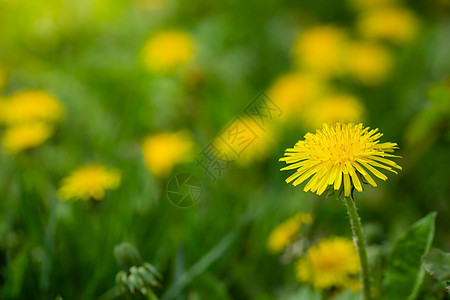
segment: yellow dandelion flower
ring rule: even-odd
[[[299,117],[299,114],[307,104],[317,98],[327,89],[323,80],[316,76],[311,74],[291,73],[282,76],[275,81],[268,91],[268,95],[272,101],[274,101],[280,108],[283,112],[282,117]]]
[[[149,136],[143,141],[143,152],[147,167],[153,174],[159,177],[164,177],[170,174],[175,164],[189,161],[192,155],[192,151],[194,144],[190,134],[185,131],[179,131],[177,132],[164,132]]]
[[[308,224],[312,223],[313,219],[311,215],[307,213],[299,213],[294,216],[290,218],[275,228],[271,233],[267,241],[267,248],[270,252],[274,254],[282,252],[287,246],[294,242],[303,224]]]
[[[357,122],[361,120],[365,110],[363,105],[359,99],[352,95],[344,94],[332,94],[327,96],[326,96],[315,102],[305,109],[303,118],[302,119],[306,126],[310,128],[315,128],[319,127],[324,123],[347,122]]]
[[[301,33],[294,45],[293,50],[293,54],[295,62],[308,70],[316,72],[328,76],[340,74],[342,71],[343,62],[345,51],[347,44],[347,36],[344,30],[338,28],[333,26],[318,26],[306,30]]]
[[[94,199],[97,200],[102,200],[105,196],[105,191],[115,189],[119,186],[121,179],[121,174],[119,170],[115,169],[108,170],[106,167],[100,164],[91,164],[80,167],[67,177],[63,179],[58,194],[61,200],[79,199],[84,200]]]
[[[6,129],[2,138],[2,144],[9,154],[15,154],[21,151],[38,146],[47,140],[53,133],[54,129],[50,126],[41,122],[34,122],[32,123],[27,123],[15,125],[11,126]]]
[[[361,82],[370,85],[378,84],[380,82],[385,78],[390,68],[392,60],[390,53],[387,49],[379,45],[365,42],[353,44],[350,48],[346,64],[349,73]]]
[[[363,14],[359,20],[357,26],[362,35],[367,38],[374,39],[383,39],[398,43],[403,43],[412,40],[417,34],[419,22],[415,15],[409,9],[398,7],[387,7],[375,10]]]
[[[289,165],[281,170],[288,170],[297,169],[295,173],[286,179],[287,184],[293,181],[295,187],[312,176],[304,188],[305,192],[310,190],[321,195],[330,184],[338,191],[343,186],[344,196],[349,196],[353,187],[360,191],[364,190],[360,182],[365,180],[373,186],[377,186],[369,172],[384,181],[388,177],[374,167],[387,170],[397,174],[393,168],[400,169],[402,168],[386,157],[400,157],[389,153],[394,153],[394,149],[398,149],[397,144],[389,142],[380,143],[378,139],[383,135],[376,129],[364,128],[361,123],[356,125],[352,123],[346,124],[338,123],[333,125],[323,124],[322,129],[318,129],[315,134],[307,133],[304,141],[300,141],[292,148],[286,149],[285,156],[279,160],[284,161]]]
[[[213,144],[218,159],[235,163],[241,166],[247,166],[258,162],[266,158],[275,145],[275,134],[273,129],[267,124],[265,124],[264,128],[253,119],[249,117],[240,117],[231,123],[223,133],[214,139]]]
[[[44,121],[53,122],[59,121],[63,116],[63,108],[59,101],[55,97],[43,90],[26,90],[14,94],[10,96],[4,101],[3,100],[0,106],[0,122],[7,124],[14,124],[26,122]]]
[[[360,268],[359,256],[356,249],[351,240],[339,237],[333,237],[322,240],[318,245],[310,247],[306,257],[299,259],[297,266],[297,280],[311,284],[315,289],[320,290],[334,287],[341,288],[346,288],[349,281],[354,281],[359,272]]]
[[[142,53],[145,66],[152,72],[161,73],[172,71],[180,67],[186,66],[193,59],[194,53],[194,42],[191,36],[185,32],[174,30],[169,30],[158,33],[150,38],[145,45]]]

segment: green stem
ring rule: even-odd
[[[370,289],[370,276],[369,267],[366,250],[366,246],[363,234],[360,220],[354,201],[353,197],[344,197],[344,201],[346,205],[348,213],[350,217],[350,221],[352,229],[354,239],[356,239],[356,242],[361,264],[361,273],[363,286],[363,290],[364,300],[371,300]]]

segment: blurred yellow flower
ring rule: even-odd
[[[278,105],[282,111],[282,117],[291,118],[299,118],[299,114],[307,104],[319,97],[327,88],[325,84],[321,78],[312,74],[290,73],[280,77],[273,83],[268,92],[270,99]]]
[[[308,224],[312,223],[313,219],[311,215],[307,213],[299,213],[294,216],[290,218],[283,223],[276,227],[271,233],[267,241],[267,248],[271,253],[276,254],[281,252],[289,245],[294,242],[303,224]]]
[[[97,200],[102,200],[105,196],[106,189],[115,189],[119,186],[121,179],[121,174],[119,170],[115,169],[108,170],[106,167],[100,164],[91,164],[80,167],[67,177],[63,179],[58,194],[61,200],[79,199],[84,200],[94,199]]]
[[[354,282],[360,270],[360,263],[356,248],[351,240],[339,237],[331,237],[322,240],[318,245],[311,246],[306,257],[299,259],[297,266],[297,277],[299,281],[311,284],[315,289],[320,290],[326,289],[334,287],[339,288],[347,288],[349,282]],[[352,287],[357,286],[353,283]]]
[[[408,9],[400,7],[385,7],[362,14],[358,22],[357,26],[362,35],[367,38],[374,39],[383,39],[398,43],[402,43],[410,41],[416,36],[419,26],[419,22],[415,15]]]
[[[390,153],[399,148],[396,143],[380,143],[378,139],[383,135],[376,129],[364,128],[362,124],[346,124],[338,123],[333,125],[323,124],[322,129],[318,129],[315,134],[307,133],[304,140],[300,141],[292,148],[286,149],[285,156],[279,160],[284,161],[289,165],[280,170],[289,170],[296,169],[295,173],[286,179],[287,184],[293,181],[295,187],[311,177],[304,189],[305,193],[310,190],[320,195],[330,186],[334,186],[334,190],[340,190],[342,186],[345,197],[349,196],[353,187],[362,192],[361,180],[366,181],[376,188],[377,185],[366,169],[382,180],[387,180],[386,176],[374,167],[381,168],[398,174],[393,168],[402,169],[396,163],[386,158],[399,157]]]
[[[39,122],[33,122],[31,123],[25,123],[11,126],[6,129],[3,135],[2,140],[2,146],[6,149],[8,153],[13,154],[17,153],[23,150],[35,147],[41,144],[50,137],[53,133],[53,128],[45,123]]]
[[[185,66],[190,63],[194,55],[194,42],[191,36],[184,32],[176,30],[168,30],[156,34],[149,39],[145,45],[143,51],[143,58],[145,65],[150,71],[158,73],[172,71],[177,68]]]
[[[177,132],[164,132],[148,136],[143,143],[143,152],[147,167],[153,174],[159,177],[164,177],[170,174],[175,164],[189,161],[192,155],[192,151],[194,144],[191,135],[186,131],[179,131]]]
[[[275,136],[274,131],[268,124],[264,124],[264,128],[253,119],[249,117],[240,117],[232,122],[222,134],[214,139],[213,144],[218,159],[221,159],[226,161],[235,163],[241,166],[247,166],[260,161],[267,157],[274,146],[275,142],[274,140]]]
[[[348,68],[348,72],[361,82],[369,85],[376,84],[383,80],[386,76],[390,68],[392,60],[390,53],[386,48],[372,43],[364,42],[354,43],[350,48],[347,58],[346,67]]]
[[[14,124],[26,122],[44,121],[53,122],[61,120],[64,113],[63,108],[59,101],[53,96],[47,92],[42,90],[28,90],[24,91],[18,92],[10,96],[5,100],[0,102],[0,122],[7,124]]]
[[[324,25],[306,29],[300,34],[293,48],[293,57],[295,62],[309,71],[313,71],[325,75],[339,75],[342,71],[343,61],[347,44],[347,35],[344,30],[330,25],[328,26]]]
[[[330,94],[316,101],[306,108],[302,119],[305,125],[310,128],[315,128],[319,127],[324,123],[333,123],[341,121],[344,122],[357,122],[361,120],[365,110],[363,105],[357,97],[346,94]]]

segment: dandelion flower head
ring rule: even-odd
[[[0,122],[8,125],[20,123],[40,121],[51,122],[56,122],[62,119],[64,112],[62,105],[54,96],[43,90],[27,90],[18,92],[10,96],[5,100],[0,103]]]
[[[408,9],[400,7],[384,7],[384,8],[373,10],[361,15],[357,25],[359,30],[364,37],[371,39],[379,39],[391,41],[399,44],[407,42],[411,40],[416,36],[419,26],[419,22],[416,16]]]
[[[240,117],[232,121],[222,133],[212,141],[212,151],[218,160],[220,160],[224,163],[235,163],[240,166],[248,166],[254,163],[261,161],[267,157],[273,149],[275,144],[275,131],[269,124],[265,124],[264,130],[261,126],[255,119],[248,117]]]
[[[169,30],[158,33],[150,38],[144,47],[143,52],[143,57],[145,65],[150,71],[157,73],[163,73],[171,71],[180,67],[186,66],[193,58],[194,54],[194,42],[191,36],[184,32],[176,30]]]
[[[283,112],[282,116],[291,117],[297,117],[304,107],[317,98],[326,90],[325,84],[322,79],[318,76],[310,74],[295,73],[291,73],[279,77],[272,85],[268,93],[270,99],[276,103],[280,107]]]
[[[390,68],[392,60],[391,56],[388,50],[379,45],[365,42],[356,43],[350,47],[349,53],[346,65],[350,74],[355,78],[361,82],[370,85],[378,84],[380,82],[385,78]]]
[[[342,67],[345,50],[347,43],[347,35],[342,29],[332,26],[318,26],[306,30],[300,34],[294,46],[293,51],[294,60],[301,66],[311,71],[328,76],[339,75],[342,71]]]
[[[58,194],[61,200],[79,199],[84,200],[94,199],[97,200],[102,200],[105,196],[106,190],[115,189],[119,186],[121,179],[121,174],[119,170],[115,169],[107,169],[104,165],[98,164],[89,164],[79,168],[67,177],[63,179]]]
[[[149,136],[144,140],[142,148],[147,167],[153,174],[159,177],[164,177],[170,174],[175,164],[189,161],[192,155],[192,151],[194,144],[191,135],[186,131],[181,130],[177,132],[163,132]]]
[[[299,141],[293,148],[286,149],[285,156],[279,160],[284,161],[289,165],[280,170],[296,170],[294,174],[286,179],[287,183],[293,182],[294,187],[310,178],[303,191],[311,191],[320,195],[331,185],[336,191],[342,189],[345,196],[350,196],[353,187],[359,191],[363,190],[361,182],[365,181],[375,187],[377,186],[370,173],[385,181],[388,177],[380,172],[377,168],[397,173],[394,169],[402,168],[388,158],[399,157],[390,153],[399,148],[396,143],[386,142],[381,144],[378,139],[383,135],[376,129],[371,129],[360,124],[352,124],[337,123],[332,125],[323,124],[321,129],[316,130],[315,134],[307,133],[304,140]]]
[[[40,122],[33,122],[31,123],[27,123],[15,125],[8,127],[3,134],[2,139],[2,145],[6,150],[10,154],[15,154],[24,150],[36,147],[46,141],[53,133],[53,128],[47,124]]]
[[[294,242],[303,224],[310,224],[313,220],[311,215],[307,213],[299,213],[294,216],[290,218],[275,228],[271,233],[267,241],[267,248],[270,252],[274,254],[282,252],[287,246]]]
[[[339,237],[332,237],[324,239],[318,244],[310,247],[306,257],[300,258],[297,264],[297,277],[299,281],[311,284],[315,289],[320,290],[326,289],[334,287],[341,288],[349,287],[356,288],[354,283],[359,272],[360,268],[360,263],[356,248],[351,240]],[[348,283],[352,283],[350,287]]]

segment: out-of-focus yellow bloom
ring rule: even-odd
[[[310,74],[291,73],[279,77],[273,84],[269,90],[268,95],[272,101],[276,103],[282,111],[282,117],[291,118],[298,118],[300,113],[308,103],[318,98],[327,88],[321,77]]]
[[[147,167],[153,174],[159,177],[164,177],[170,174],[175,164],[189,161],[192,155],[193,143],[191,136],[187,131],[179,131],[177,132],[164,132],[148,136],[143,143],[143,152]]]
[[[264,124],[264,128],[253,119],[249,117],[241,117],[234,120],[225,130],[222,134],[215,138],[213,142],[214,152],[217,157],[216,158],[223,161],[223,162],[234,163],[241,166],[247,166],[260,161],[267,157],[274,145],[274,131],[268,124]]]
[[[7,124],[15,124],[27,122],[43,121],[54,122],[61,120],[64,112],[61,104],[55,97],[43,90],[29,90],[18,92],[10,96],[4,101],[0,102],[0,122]]]
[[[382,46],[365,42],[353,44],[350,48],[346,64],[348,70],[355,78],[364,83],[370,85],[377,84],[385,78],[390,68],[392,59],[388,50]]]
[[[106,167],[100,164],[92,164],[80,167],[67,177],[63,179],[58,194],[61,200],[74,200],[78,199],[85,200],[93,199],[98,200],[102,200],[105,196],[106,189],[115,189],[119,186],[121,179],[121,174],[119,170],[115,169],[108,170]]]
[[[293,47],[293,56],[296,63],[310,71],[318,72],[324,75],[336,75],[341,73],[342,69],[345,52],[347,45],[347,36],[345,31],[339,28],[332,26],[318,26],[306,30],[301,33]]]
[[[308,224],[312,223],[313,219],[311,215],[307,213],[298,213],[293,217],[287,220],[283,223],[276,227],[271,233],[267,241],[267,248],[271,253],[276,254],[281,252],[289,245],[294,242],[303,224]]]
[[[333,123],[341,121],[344,122],[356,122],[361,120],[365,110],[363,105],[357,97],[345,94],[331,94],[311,104],[305,111],[303,119],[306,126],[312,128],[318,128],[324,123]]]
[[[180,67],[186,66],[193,59],[194,53],[194,42],[191,36],[185,32],[174,30],[167,30],[159,33],[151,37],[144,46],[143,53],[143,58],[145,65],[150,71],[158,73],[172,71]]]
[[[307,256],[299,260],[297,264],[297,277],[299,281],[311,284],[315,289],[320,290],[335,287],[340,288],[344,288],[348,287],[348,283],[355,280],[360,268],[359,258],[355,247],[352,241],[348,239],[337,237],[323,239],[319,244],[309,248]]]
[[[416,36],[419,26],[419,22],[415,15],[409,9],[398,7],[386,7],[362,14],[358,22],[357,27],[363,36],[370,39],[383,39],[398,43],[402,43],[410,41]]]
[[[286,179],[287,184],[291,182],[296,186],[309,179],[303,190],[306,192],[310,190],[320,195],[329,187],[337,191],[343,190],[345,198],[349,196],[353,187],[359,191],[364,191],[359,176],[376,188],[376,184],[368,171],[384,181],[388,177],[375,168],[381,168],[397,174],[394,168],[401,170],[400,166],[386,158],[399,157],[390,153],[397,149],[397,144],[388,142],[380,143],[378,139],[383,135],[376,129],[365,128],[361,123],[356,125],[352,123],[346,124],[338,123],[333,125],[323,124],[321,129],[316,130],[315,134],[307,133],[304,140],[298,141],[294,147],[286,149],[285,156],[279,160],[284,161],[289,165],[280,170],[289,170],[296,169],[295,173]]]
[[[45,123],[39,122],[34,122],[30,123],[25,123],[11,126],[6,129],[3,135],[2,140],[2,145],[10,154],[14,154],[26,149],[32,148],[37,146],[41,144],[50,137],[53,133],[53,128]]]

